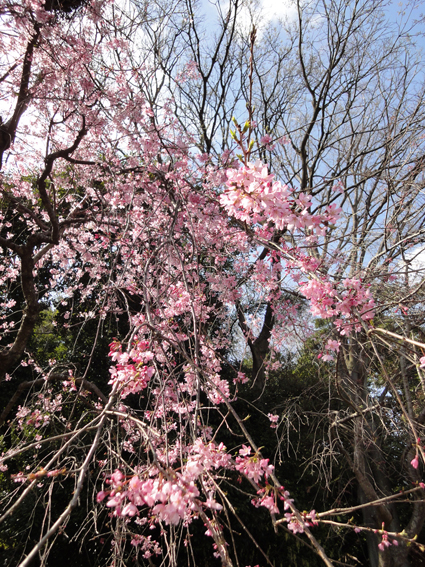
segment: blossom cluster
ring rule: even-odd
[[[114,362],[115,360],[118,364],[110,369],[111,377],[110,384],[119,383],[121,388],[120,394],[123,399],[130,394],[139,392],[147,387],[149,380],[155,374],[155,369],[151,366],[146,365],[154,358],[153,353],[148,350],[149,343],[146,341],[134,341],[131,350],[123,353],[121,344],[114,340],[110,345],[110,350],[109,355]]]
[[[199,437],[187,450],[187,458],[185,463],[178,471],[169,468],[162,470],[152,467],[129,477],[125,476],[122,471],[116,470],[105,479],[108,489],[100,491],[97,496],[97,501],[101,502],[107,498],[106,507],[113,509],[113,516],[132,518],[140,514],[139,509],[146,506],[150,509],[150,522],[162,521],[166,524],[177,524],[182,521],[189,523],[198,516],[200,510],[219,510],[223,507],[214,499],[214,484],[210,485],[209,474],[215,470],[222,469],[230,470],[234,468],[258,485],[263,478],[266,482],[265,487],[258,490],[257,497],[251,501],[255,507],[263,506],[275,515],[279,513],[279,502],[283,503],[284,510],[292,510],[293,502],[288,491],[281,487],[277,489],[267,483],[267,479],[273,472],[274,467],[270,465],[268,459],[260,459],[257,454],[251,455],[251,447],[243,445],[234,464],[224,444],[206,443]],[[291,512],[285,515],[289,528],[296,533],[304,530],[294,514]],[[197,485],[201,478],[205,487],[210,488],[207,498],[203,501]],[[304,525],[315,525],[316,521],[314,511],[305,515]]]
[[[138,508],[146,505],[152,509],[152,513],[167,524],[176,524],[186,517],[194,507],[194,499],[200,495],[193,481],[183,484],[183,478],[178,482],[162,478],[141,480],[138,476],[133,476],[128,481],[121,471],[116,470],[106,482],[112,487],[108,492],[102,491],[97,494],[97,501],[102,501],[108,495],[107,507],[114,509],[114,515],[133,517],[139,513]]]
[[[98,492],[97,501],[100,502],[108,496],[107,507],[114,509],[113,515],[132,517],[138,515],[140,507],[147,506],[151,509],[152,518],[164,521],[167,524],[176,524],[183,520],[190,521],[200,508],[219,510],[223,507],[214,500],[212,492],[205,501],[200,501],[200,493],[196,485],[197,480],[205,473],[214,469],[223,468],[231,468],[231,458],[223,444],[217,445],[213,443],[205,444],[199,437],[192,446],[185,465],[181,471],[168,470],[163,472],[153,469],[146,471],[144,475],[134,475],[128,479],[120,470],[116,470],[105,482],[110,486],[110,490]]]
[[[324,215],[313,215],[308,212],[311,205],[311,196],[301,192],[296,198],[293,189],[281,183],[275,179],[273,174],[269,174],[267,165],[258,160],[254,163],[250,162],[238,169],[228,169],[226,173],[227,177],[227,189],[220,197],[221,204],[232,217],[251,223],[262,223],[266,221],[272,221],[277,229],[281,230],[286,229],[290,231],[301,230],[306,230],[314,232],[319,235],[323,235],[326,231],[325,225],[333,224],[339,218],[340,210],[334,205],[328,206]]]
[[[274,466],[269,464],[269,459],[260,459],[256,453],[250,457],[251,447],[243,445],[239,452],[240,456],[236,457],[236,462],[235,469],[244,474],[248,479],[252,479],[256,484],[261,480],[263,476],[267,479],[268,476],[273,473]]]
[[[289,510],[293,504],[294,500],[290,498],[289,492],[283,487],[277,489],[268,484],[264,488],[260,488],[257,492],[257,498],[252,499],[251,503],[256,507],[262,506],[268,509],[273,514],[278,514],[280,511],[278,506],[279,502],[283,502],[284,510]]]
[[[418,469],[419,465],[419,450],[420,448],[422,453],[423,449],[425,448],[421,446],[421,439],[417,437],[417,441],[415,447],[416,451],[415,456],[411,461],[411,466],[416,470]]]
[[[262,234],[268,221],[272,222],[275,228],[304,234],[308,243],[317,242],[317,238],[324,235],[328,227],[334,225],[342,211],[334,204],[328,206],[323,214],[310,214],[311,196],[303,193],[296,196],[293,189],[280,183],[268,171],[268,166],[259,161],[242,166],[238,169],[227,169],[226,191],[220,196],[220,203],[230,215],[242,221],[252,224],[263,224]],[[317,278],[316,273],[320,265],[319,259],[292,250],[286,258],[286,246],[283,245],[281,256],[288,266],[295,269],[294,279],[300,280],[299,271],[315,275],[306,282],[300,282],[302,294],[310,301],[310,308],[313,315],[325,318],[335,318],[335,324],[342,335],[349,335],[353,330],[358,332],[361,328],[359,317],[365,322],[373,319],[375,303],[369,288],[359,279],[346,278],[339,284],[330,281],[328,277]]]
[[[26,406],[19,406],[16,416],[18,420],[19,427],[22,429],[26,426],[32,426],[38,429],[46,426],[50,423],[53,413],[59,413],[62,409],[62,395],[58,394],[52,399],[50,390],[47,395],[39,394],[35,403],[37,409],[31,409]]]
[[[392,546],[390,545],[398,546],[398,542],[397,539],[389,539],[388,534],[385,530],[382,534],[382,538],[380,543],[378,544],[378,548],[383,552],[386,548]]]
[[[300,284],[303,295],[310,300],[310,309],[313,314],[322,318],[336,318],[334,322],[340,332],[341,335],[349,335],[353,330],[357,331],[361,330],[361,324],[359,321],[359,317],[366,322],[374,318],[374,312],[375,302],[368,287],[364,286],[360,279],[347,278],[342,281],[339,287],[329,281],[325,281],[314,279]]]
[[[303,533],[305,530],[305,526],[310,527],[319,525],[318,523],[315,510],[311,510],[310,512],[303,512],[301,515],[301,520],[293,513],[286,513],[285,518],[288,524],[288,529],[294,533]]]

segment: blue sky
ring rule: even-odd
[[[419,20],[423,12],[425,12],[424,0],[393,0],[387,3],[385,10],[390,20],[409,27]],[[296,12],[294,0],[257,0],[262,9],[265,23],[275,21],[279,17],[292,17]],[[207,25],[213,24],[217,17],[216,5],[220,6],[224,14],[227,10],[228,0],[202,0],[202,9],[205,15]],[[417,25],[414,31],[420,33],[424,31],[425,25]],[[245,8],[242,16],[242,21],[249,12]],[[421,39],[421,43],[425,46],[425,41]],[[367,0],[371,2],[376,0]]]

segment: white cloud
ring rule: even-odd
[[[256,26],[260,35],[269,24],[277,24],[279,20],[291,19],[295,17],[296,13],[296,7],[293,0],[245,0],[239,9],[237,21],[239,30],[245,34],[251,31],[253,22]],[[220,1],[204,0],[203,5],[203,11],[207,17],[208,21],[214,20],[218,11],[224,18],[229,8],[229,1]]]
[[[293,18],[296,13],[296,8],[295,3],[290,0],[263,0],[260,4],[265,23],[276,21],[280,19]]]
[[[292,19],[296,13],[294,3],[290,0],[280,0],[276,1],[268,0],[257,0],[255,1],[249,1],[245,3],[240,11],[238,18],[238,23],[241,30],[246,33],[250,31],[254,22],[259,33],[260,34],[270,25],[277,24],[279,20]]]

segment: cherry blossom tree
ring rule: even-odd
[[[254,515],[265,509],[276,532],[303,538],[327,566],[335,564],[314,533],[328,525],[367,535],[372,565],[410,565],[408,545],[414,546],[425,520],[422,443],[423,333],[420,320],[422,277],[410,251],[423,241],[421,141],[417,134],[422,121],[422,94],[410,81],[414,67],[394,64],[404,51],[394,44],[385,54],[356,62],[353,85],[344,91],[343,80],[362,36],[375,40],[379,14],[360,2],[333,4],[324,21],[331,49],[326,56],[312,51],[320,25],[314,26],[316,9],[297,3],[298,25],[290,37],[304,83],[298,113],[313,112],[302,124],[296,111],[271,129],[267,105],[269,89],[276,90],[262,75],[263,41],[252,27],[246,40],[238,27],[239,2],[234,2],[221,20],[209,71],[194,17],[180,21],[189,5],[121,6],[95,0],[88,2],[4,2],[2,6],[1,133],[1,307],[0,378],[9,393],[0,420],[4,430],[0,467],[9,488],[2,496],[1,522],[7,524],[36,493],[44,509],[43,517],[13,561],[23,567],[37,559],[46,566],[50,551],[87,499],[89,512],[73,539],[89,537],[108,550],[108,565],[151,564],[156,559],[177,566],[181,547],[186,548],[188,561],[194,565],[192,536],[199,533],[211,542],[211,556],[224,566],[239,565],[232,525],[248,534],[265,563],[274,564],[243,523],[227,488],[242,486]],[[245,383],[261,395],[271,372],[279,370],[279,355],[314,336],[314,320],[329,322],[320,339],[320,363],[333,376],[339,404],[328,403],[330,449],[341,452],[357,480],[360,503],[353,507],[300,511],[297,493],[291,493],[234,404]],[[68,332],[76,339],[60,360],[38,358],[30,348],[44,318],[61,337]],[[403,492],[392,490],[385,441],[397,435],[407,445],[401,457]],[[107,337],[109,344],[109,376],[98,377],[98,348]],[[251,349],[252,375],[230,354],[236,343]],[[271,431],[282,429],[281,413],[267,414]],[[370,97],[371,114],[359,115],[359,97]],[[232,124],[228,141],[217,141],[217,131],[226,123]],[[244,121],[229,117],[246,100]],[[68,486],[69,500],[58,506],[62,486]],[[408,507],[401,520],[395,507],[401,502]],[[362,83],[374,76],[373,94]],[[176,58],[186,44],[182,67]],[[351,520],[360,509],[363,521]],[[88,341],[88,351],[75,363]],[[243,55],[236,70],[238,48]],[[365,28],[366,17],[377,18]],[[394,89],[383,89],[392,78]],[[234,95],[233,108],[225,104]]]
[[[261,19],[251,11],[252,23],[259,25],[253,71],[249,82],[249,26],[232,28],[232,14],[220,13],[217,49],[204,49],[201,22],[195,18],[187,32],[190,56],[197,64],[198,76],[181,86],[174,78],[172,64],[167,68],[171,91],[176,92],[175,111],[184,125],[197,125],[199,131],[210,131],[199,138],[203,149],[214,152],[214,140],[227,148],[229,113],[237,115],[239,99],[248,100],[251,87],[256,122],[257,153],[286,184],[295,185],[311,198],[314,210],[323,212],[333,202],[343,210],[339,224],[325,233],[326,246],[309,253],[321,264],[326,273],[340,280],[348,276],[370,281],[373,298],[380,299],[378,323],[394,334],[374,331],[374,345],[371,352],[371,334],[356,333],[355,340],[330,333],[319,356],[327,362],[337,358],[334,403],[321,418],[329,420],[321,449],[314,457],[328,481],[332,459],[344,459],[359,484],[359,499],[363,503],[391,493],[400,483],[393,465],[394,454],[385,452],[389,437],[399,440],[401,423],[411,420],[422,426],[422,406],[415,403],[423,379],[419,365],[422,350],[412,342],[405,352],[401,336],[422,341],[422,263],[413,259],[421,253],[423,238],[423,80],[422,61],[411,52],[412,25],[407,6],[398,23],[387,22],[385,2],[295,2],[294,12],[285,24],[261,27]],[[260,392],[265,386],[267,369],[273,369],[273,339],[281,332],[273,303],[264,292],[245,290],[234,312],[252,356],[254,376]],[[385,554],[379,554],[375,534],[367,535],[370,563],[376,565],[402,561],[403,547],[387,549]],[[364,508],[365,522],[376,530],[385,522],[399,523],[397,510]],[[403,428],[406,453],[400,451],[396,466],[410,475],[411,448],[418,438],[411,427]],[[276,278],[293,304],[302,301],[280,271]],[[341,411],[341,402],[347,413],[358,417],[345,420],[338,434],[334,411]],[[378,370],[388,353],[397,348],[398,361],[392,357],[391,372]],[[423,522],[419,504],[408,529]],[[320,284],[310,282],[305,289],[311,300]],[[327,307],[319,301],[314,307],[316,315],[324,317]],[[289,235],[274,233],[274,241],[291,241]],[[225,77],[220,81],[222,62],[228,61]],[[330,265],[328,253],[344,260]],[[230,9],[243,12],[243,5],[234,2]],[[334,305],[330,286],[328,306]],[[397,406],[396,419],[388,419]],[[298,310],[296,318],[306,328]],[[220,127],[226,136],[219,138]],[[259,267],[264,259],[259,255]]]

